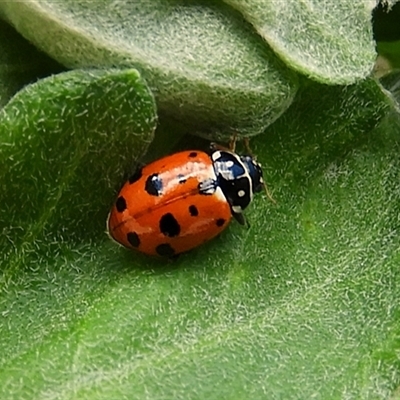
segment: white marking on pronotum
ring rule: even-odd
[[[214,151],[216,152],[212,153],[212,160],[215,161],[221,157],[221,152],[219,151]]]

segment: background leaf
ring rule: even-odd
[[[397,41],[393,42],[382,42],[378,43],[377,48],[381,56],[385,57],[388,60],[390,60],[391,66],[391,68],[400,68],[400,41]]]
[[[372,35],[371,14],[376,5],[376,1],[354,0],[348,0],[337,2],[329,0],[313,0],[305,1],[291,0],[287,1],[275,0],[223,0],[227,3],[238,9],[279,56],[292,68],[314,80],[329,84],[347,84],[352,83],[369,75],[376,57],[375,46]]]
[[[26,2],[12,1],[0,3],[0,8],[8,20],[26,37],[51,56],[68,67],[128,67],[134,66],[139,69],[156,95],[159,112],[186,124],[195,132],[214,138],[227,138],[235,131],[248,135],[260,133],[290,106],[297,89],[297,76],[282,64],[238,13],[223,4],[202,0],[195,1],[165,0],[122,2],[104,1],[98,2],[76,1],[59,2],[47,1],[36,1]]]
[[[387,2],[381,2],[376,8],[373,13],[374,29],[374,36],[377,42],[377,48],[379,55],[389,61],[391,69],[396,68],[400,68],[400,27],[398,23],[400,15],[400,3],[395,4],[392,0],[392,6],[388,6]]]

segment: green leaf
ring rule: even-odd
[[[0,20],[0,108],[8,102],[13,95],[25,85],[34,81],[51,73],[60,72],[62,67],[43,53],[40,52],[33,46],[25,40],[13,29],[6,23]]]
[[[358,84],[341,88],[312,84],[303,89],[290,110],[264,134],[252,140],[251,147],[265,167],[265,177],[278,205],[273,204],[260,194],[247,211],[251,227],[246,229],[233,222],[220,237],[173,262],[157,261],[123,249],[108,240],[100,227],[105,222],[109,189],[101,200],[91,192],[96,189],[88,173],[77,174],[71,208],[77,212],[75,228],[81,241],[58,234],[61,228],[59,212],[49,213],[47,234],[14,249],[16,256],[1,263],[8,275],[1,288],[0,307],[0,399],[152,399],[203,398],[332,399],[389,399],[400,383],[399,362],[400,271],[399,266],[400,124],[397,116],[391,114],[391,102],[373,80]],[[30,194],[30,183],[42,180],[61,187],[46,170],[35,168],[43,151],[49,161],[58,157],[57,140],[36,145],[29,179],[20,173],[15,180],[2,176],[2,209],[12,209],[14,202]],[[97,171],[120,169],[131,149],[121,145],[121,135],[108,135],[107,143],[93,139],[92,151],[99,154],[86,170]],[[0,156],[18,171],[32,153],[30,142],[15,144]],[[21,227],[31,226],[24,218],[36,212],[26,204],[15,217]],[[76,155],[75,141],[64,141],[65,154]],[[76,209],[74,199],[84,199],[83,212]],[[41,138],[37,132],[32,125],[32,137]],[[43,214],[37,213],[37,221],[43,220]]]
[[[177,119],[191,127],[192,131],[213,138],[227,138],[236,131],[248,136],[260,133],[289,107],[297,90],[297,75],[283,65],[238,13],[227,6],[206,0],[189,1],[173,0],[143,0],[131,2],[95,1],[91,2],[70,0],[60,2],[36,0],[28,2],[10,1],[0,3],[0,9],[17,30],[51,56],[68,67],[87,67],[136,66],[154,91],[160,113]]]
[[[400,70],[396,70],[391,73],[385,75],[380,81],[382,85],[388,92],[388,93],[393,100],[393,106],[396,111],[400,114]]]
[[[375,44],[373,40],[371,18],[373,9],[376,5],[376,1],[354,0],[331,1],[311,0],[307,1],[291,0],[224,0],[225,2],[238,9],[283,60],[292,68],[312,79],[329,84],[349,84],[370,75],[376,57]]]
[[[84,71],[76,70],[45,79],[27,87],[17,94],[0,112],[0,171],[1,187],[0,196],[1,246],[12,244],[11,251],[20,255],[37,240],[54,241],[63,240],[80,242],[91,237],[94,231],[105,228],[106,208],[111,202],[121,178],[143,153],[152,139],[157,119],[153,96],[136,70],[102,70]],[[6,251],[2,255],[3,261],[10,258]]]
[[[387,59],[390,63],[392,68],[400,68],[400,41],[395,41],[393,42],[381,42],[377,43],[377,49],[380,55],[381,55]]]
[[[390,1],[380,1],[376,8],[374,9],[373,14],[373,23],[374,37],[377,42],[385,42],[396,41],[400,39],[400,27],[398,23],[398,20],[400,16],[400,4],[398,0],[392,0]]]

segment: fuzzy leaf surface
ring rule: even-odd
[[[0,247],[8,250],[1,253],[2,263],[7,261],[4,270],[12,272],[31,251],[38,255],[36,241],[50,243],[68,241],[79,243],[84,239],[89,240],[94,231],[105,227],[106,208],[112,201],[116,188],[122,177],[135,163],[147,148],[153,137],[157,119],[153,95],[136,70],[101,70],[85,71],[75,70],[50,77],[28,86],[18,93],[0,112],[0,174],[1,186],[0,201],[2,205],[0,212]]]
[[[121,398],[149,399],[228,398],[308,399],[313,398],[388,399],[399,385],[399,321],[400,275],[399,271],[400,159],[399,122],[396,116],[389,114],[393,104],[373,80],[342,88],[314,84],[303,90],[288,114],[250,144],[264,166],[265,178],[278,204],[275,205],[259,194],[246,212],[251,227],[247,229],[234,223],[218,238],[173,262],[162,262],[122,249],[107,239],[103,228],[111,195],[109,188],[100,200],[94,184],[83,170],[71,182],[73,197],[66,196],[60,211],[46,212],[46,228],[22,246],[2,245],[16,254],[2,261],[1,267],[5,274],[0,296],[0,397],[8,399],[76,399],[85,400]],[[42,226],[45,215],[26,203],[16,213],[14,204],[22,197],[31,199],[36,185],[42,199],[50,196],[42,187],[70,193],[68,183],[39,168],[43,154],[61,167],[65,161],[58,161],[59,149],[53,141],[40,143],[38,132],[32,129],[37,145],[33,147],[26,134],[19,137],[22,145],[2,148],[2,163],[18,171],[29,166],[31,174],[1,175],[3,209],[10,209],[6,226]],[[99,155],[85,168],[97,177],[109,171],[110,180],[119,173],[132,150],[121,145],[121,136],[112,134],[106,142],[91,140],[91,150]],[[61,215],[73,215],[74,233],[60,235]],[[76,142],[63,140],[64,160],[77,154]],[[76,199],[84,200],[79,211]]]
[[[289,107],[297,90],[297,75],[286,67],[240,15],[228,5],[203,0],[143,0],[131,2],[68,0],[60,2],[36,0],[28,2],[12,1],[0,3],[0,9],[17,30],[41,49],[64,65],[71,68],[102,67],[137,67],[154,92],[160,112],[186,123],[195,132],[211,138],[228,138],[234,131],[249,136],[260,133]]]
[[[292,68],[314,80],[328,84],[350,84],[369,75],[372,70],[376,56],[375,45],[372,32],[372,12],[377,2],[373,0],[344,0],[340,1],[322,0],[308,0],[304,1],[294,0],[223,0],[228,4],[238,9],[257,31],[283,60]]]

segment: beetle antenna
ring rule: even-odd
[[[270,201],[276,205],[277,203],[276,201],[272,196],[265,182],[263,182],[263,184],[264,190],[266,194]]]

